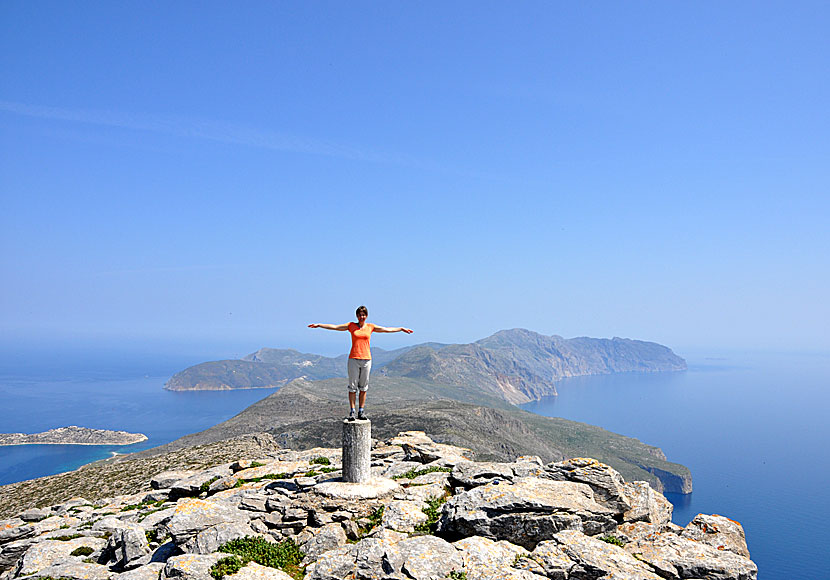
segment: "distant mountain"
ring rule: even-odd
[[[457,385],[476,385],[481,389],[515,404],[519,404],[556,394],[555,382],[567,377],[624,372],[650,372],[686,370],[685,360],[675,354],[667,347],[655,343],[621,338],[597,339],[584,337],[567,339],[557,336],[547,336],[523,329],[502,330],[491,336],[470,344],[450,345],[437,350],[424,345],[412,349],[385,365],[382,372],[387,375],[426,379],[438,383]]]
[[[373,372],[385,375],[427,380],[434,383],[459,386],[469,386],[512,403],[518,404],[556,394],[555,382],[566,377],[623,372],[649,372],[686,370],[686,362],[667,347],[655,343],[619,338],[607,339],[579,338],[567,339],[557,336],[545,336],[525,329],[502,330],[491,336],[470,344],[450,344],[429,343],[388,351],[373,347]],[[332,358],[285,349],[264,348],[239,360],[207,362],[185,369],[171,378],[165,388],[172,390],[191,390],[277,387],[297,378],[316,380],[345,376],[346,355]]]

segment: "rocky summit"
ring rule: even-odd
[[[671,523],[672,504],[645,482],[626,482],[615,469],[593,459],[577,458],[545,464],[537,457],[523,455],[510,462],[474,462],[465,448],[436,443],[424,433],[409,431],[372,445],[372,480],[357,485],[340,482],[341,450],[319,447],[303,451],[282,449],[198,470],[169,470],[155,475],[140,493],[103,499],[74,498],[59,505],[33,508],[0,522],[0,579],[141,580],[258,580],[433,579],[474,580],[497,579],[543,580],[756,579],[758,567],[750,560],[742,526],[722,516],[700,514],[685,529]]]

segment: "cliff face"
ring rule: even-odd
[[[740,524],[721,516],[698,515],[685,529],[670,523],[672,504],[644,482],[627,482],[611,467],[593,459],[583,458],[547,463],[528,455],[505,462],[471,462],[468,449],[437,443],[422,432],[407,431],[376,444],[372,450],[372,479],[361,485],[340,482],[340,449],[316,448],[303,451],[276,448],[259,435],[260,453],[195,470],[158,472],[130,496],[75,498],[56,505],[46,501],[0,523],[0,579],[147,580],[274,579],[341,580],[387,578],[418,580],[449,578],[542,580],[546,579],[591,580],[611,578],[647,580],[707,578],[754,580],[757,575]]]

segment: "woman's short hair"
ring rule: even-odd
[[[368,318],[368,310],[366,306],[360,305],[356,310],[356,316],[358,316],[359,317],[361,313],[364,313]]]

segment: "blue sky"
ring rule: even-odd
[[[830,233],[830,69],[830,7],[823,2],[591,3],[83,2],[8,2],[0,3],[0,184],[2,189],[0,314],[5,343],[62,341],[188,345],[237,356],[265,345],[335,353],[345,349],[344,336],[304,328],[309,322],[346,322],[359,304],[367,304],[374,323],[412,326],[416,334],[383,336],[375,345],[391,348],[422,341],[468,342],[512,326],[563,336],[627,337],[658,341],[670,346],[830,350]]]

